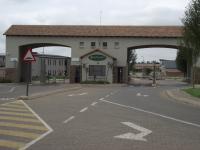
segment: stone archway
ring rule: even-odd
[[[19,49],[18,54],[19,52],[18,58],[19,62],[18,60],[17,71],[17,75],[16,79],[17,77],[16,81],[19,82],[24,82],[26,81],[28,77],[27,78],[26,72],[28,71],[27,69],[27,65],[24,61],[23,63],[23,57],[26,50],[30,48],[32,49],[42,47],[58,46],[63,47],[70,47],[66,45],[65,45],[50,43],[34,43],[30,44],[24,45],[19,46]]]
[[[141,49],[156,48],[158,49],[159,48],[174,49],[179,50],[181,47],[177,45],[172,45],[158,44],[151,44],[147,45],[140,45],[128,47],[127,50],[128,51],[136,50]],[[127,69],[128,71],[127,72],[128,78],[129,76],[129,70],[130,72],[129,68],[128,55],[127,57]],[[128,83],[131,83],[129,82],[130,80],[130,79],[129,77],[128,79]]]

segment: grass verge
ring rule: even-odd
[[[200,88],[187,88],[189,89],[184,89],[185,92],[195,97],[196,97],[200,98]]]

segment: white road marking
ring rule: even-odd
[[[104,100],[104,98],[100,98],[99,100],[102,101],[100,100]]]
[[[89,93],[80,93],[82,94],[78,94],[81,95],[85,95]]]
[[[53,132],[53,129],[43,120],[39,117],[39,115],[34,112],[24,101],[20,100],[32,113],[36,116],[38,120],[39,120],[44,124],[47,129],[48,127],[48,131],[40,136],[36,139],[32,141],[25,145],[26,146],[20,149],[20,150],[24,150],[28,148],[32,145],[34,144],[45,137],[46,136],[52,132]]]
[[[95,106],[98,102],[94,102],[90,105],[92,106]]]
[[[89,107],[86,107],[81,110],[80,111],[81,113],[89,109],[87,108]]]
[[[105,100],[100,100],[100,101],[116,105],[122,107],[136,110],[137,111],[138,111],[150,114],[156,116],[167,119],[171,120],[184,124],[200,128],[200,125],[195,123],[193,123],[186,121],[178,119],[168,116],[164,115],[149,111],[134,107],[121,104]]]
[[[66,120],[63,122],[65,124],[69,122],[75,118],[75,116],[72,116],[70,117]]]
[[[137,93],[136,96],[141,96],[141,93]]]
[[[73,94],[69,94],[71,95],[67,95],[71,97],[75,95]]]
[[[121,135],[115,136],[114,137],[114,138],[118,138],[132,140],[147,141],[144,137],[150,134],[151,133],[153,132],[150,130],[135,124],[130,122],[121,122],[121,123],[130,127],[136,130],[140,131],[141,132],[137,134],[131,133],[126,133]]]
[[[106,98],[110,96],[111,95],[107,95],[105,96]]]
[[[148,97],[150,95],[143,95],[144,97]]]
[[[14,100],[14,98],[0,98],[0,100],[5,101],[10,100]]]
[[[7,92],[12,93],[15,89],[16,87],[13,87]]]
[[[110,94],[111,95],[113,95],[112,91]]]

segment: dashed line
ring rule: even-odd
[[[100,98],[99,100],[104,100],[104,98]]]
[[[71,95],[67,95],[70,97],[74,96],[74,94],[69,94]]]
[[[86,111],[87,109],[88,111],[88,107],[86,107],[81,110],[80,111],[81,113]]]
[[[90,105],[92,106],[95,106],[98,102],[94,102]]]
[[[75,116],[72,116],[70,117],[66,120],[63,122],[65,124],[69,122],[75,118]]]
[[[85,95],[89,93],[80,93],[82,94],[77,94],[80,95]]]
[[[111,95],[107,95],[105,96],[106,98],[110,96]]]

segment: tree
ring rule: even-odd
[[[183,48],[182,48],[177,51],[177,55],[176,60],[177,68],[183,72],[184,74],[185,77],[188,69],[187,66],[188,68],[188,63],[189,63],[187,59],[186,50]]]
[[[183,40],[185,48],[186,46],[185,50],[187,51],[189,50],[190,55],[192,59],[191,58],[192,74],[192,83],[194,88],[195,86],[194,87],[195,81],[195,73],[196,63],[200,55],[200,18],[200,0],[192,0],[190,4],[188,6],[185,12],[185,16],[182,20],[182,21],[184,25]]]
[[[132,71],[133,71],[135,63],[136,63],[137,55],[135,51],[136,50],[128,50],[127,58],[128,64],[128,68],[129,72]]]

